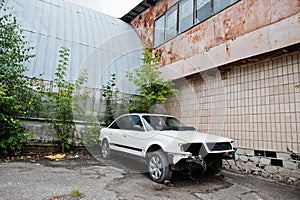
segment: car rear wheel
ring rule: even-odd
[[[168,161],[164,152],[160,150],[157,151],[149,153],[148,159],[147,162],[149,173],[149,177],[154,181],[160,183],[164,182],[165,180],[169,180],[172,176],[172,171],[170,168],[170,166]]]
[[[101,155],[103,159],[109,159],[110,157],[110,149],[109,144],[107,140],[105,140],[102,142],[101,149]]]

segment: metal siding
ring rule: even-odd
[[[70,49],[70,68],[68,72],[68,79],[75,80],[86,66],[89,72],[88,79],[86,86],[99,88],[109,80],[111,73],[117,73],[117,80],[123,79],[125,71],[141,65],[140,59],[142,54],[142,44],[138,36],[132,27],[121,20],[62,0],[10,0],[6,4],[12,8],[31,46],[35,47],[33,53],[35,56],[28,65],[28,70],[25,74],[32,77],[43,73],[43,78],[50,81],[54,79],[54,73],[58,63],[59,57],[59,50],[61,46],[65,46]],[[128,85],[120,85],[120,90],[128,90]]]

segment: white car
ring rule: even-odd
[[[99,138],[99,142],[101,149],[101,154],[104,159],[109,159],[112,150],[118,151],[142,158],[146,161],[151,179],[156,182],[163,182],[170,179],[174,170],[189,172],[194,169],[199,169],[202,173],[215,174],[221,170],[223,158],[233,158],[235,151],[233,147],[233,140],[228,138],[210,134],[197,132],[195,128],[187,126],[173,116],[156,114],[126,114],[119,117],[106,128],[101,129]]]

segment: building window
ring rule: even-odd
[[[179,32],[182,32],[193,26],[193,20],[194,0],[183,0],[179,2]]]
[[[196,16],[195,23],[198,23],[203,21],[208,18],[212,15],[211,6],[211,0],[196,0]]]
[[[202,22],[207,19],[223,10],[241,0],[181,0],[168,10],[167,9],[166,13],[159,18],[155,20],[154,25],[154,48],[173,38],[179,33],[181,33],[187,30],[197,24]]]
[[[155,21],[155,25],[153,26],[155,26],[154,39],[154,46],[157,46],[161,44],[165,41],[165,15],[164,15]]]
[[[228,7],[234,3],[238,1],[239,0],[213,0],[213,10],[214,14],[219,12]]]
[[[170,9],[166,12],[166,22],[165,37],[166,41],[176,36],[177,34],[177,7],[176,5]]]

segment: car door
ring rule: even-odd
[[[127,124],[130,125],[126,127],[126,130],[124,130],[123,135],[124,141],[123,139],[124,145],[124,147],[127,148],[127,153],[133,154],[138,156],[142,156],[142,147],[144,146],[143,143],[143,134],[145,134],[145,130],[143,126],[142,122],[139,115],[131,115],[126,119],[128,120]]]
[[[106,135],[107,135],[110,141],[110,148],[116,150],[121,151],[125,151],[123,150],[124,148],[124,128],[126,127],[127,121],[127,116],[123,116],[119,118],[108,128]]]

